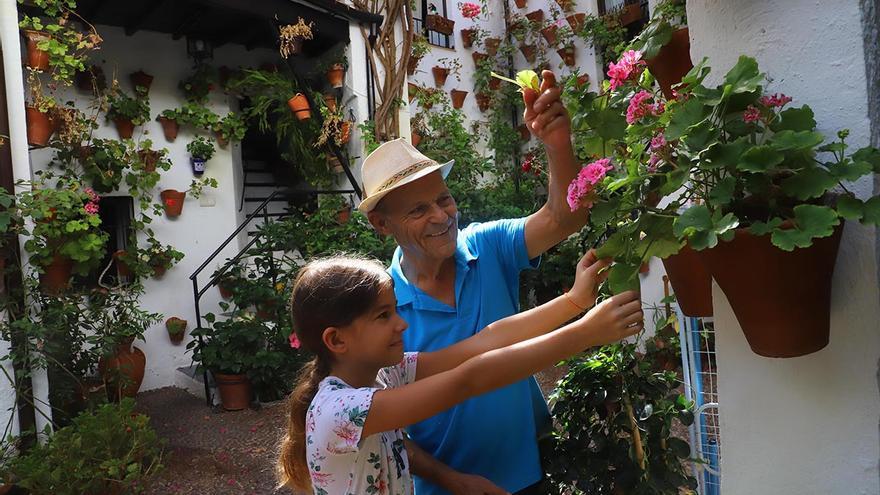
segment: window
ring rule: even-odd
[[[425,35],[429,43],[436,46],[447,48],[454,48],[454,32],[450,35],[446,35],[430,30],[425,27],[427,14],[432,12],[431,6],[436,10],[436,14],[448,17],[446,0],[422,0],[415,3],[415,7],[413,13],[415,30]]]
[[[116,251],[127,249],[129,237],[132,227],[133,212],[133,198],[129,196],[101,196],[99,215],[101,219],[101,229],[109,234],[109,238],[105,247],[105,254],[99,268],[91,273],[77,284],[87,287],[97,287],[99,278],[103,270],[107,267]],[[105,284],[111,278],[116,278],[116,268],[111,267],[104,278]]]

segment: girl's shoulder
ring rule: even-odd
[[[418,359],[418,352],[406,352],[401,361],[395,365],[380,369],[377,378],[377,383],[383,388],[396,388],[415,381]]]

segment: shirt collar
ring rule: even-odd
[[[397,300],[397,305],[402,306],[413,302],[415,298],[415,286],[409,283],[404,274],[401,266],[402,254],[402,249],[398,246],[395,250],[392,259],[391,265],[388,270],[394,281],[395,285],[395,293]],[[457,277],[462,276],[469,267],[470,262],[478,259],[479,253],[472,250],[466,241],[462,231],[459,230],[455,255],[456,263],[457,268],[461,269],[461,272],[456,274]]]

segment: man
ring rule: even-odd
[[[402,139],[383,144],[365,160],[362,171],[366,197],[358,208],[367,214],[372,225],[380,234],[393,236],[398,244],[390,270],[394,280],[399,314],[411,325],[403,335],[406,351],[430,351],[449,346],[476,333],[490,323],[518,312],[519,271],[537,266],[537,257],[585,225],[586,215],[572,213],[566,202],[567,186],[579,171],[571,144],[570,118],[561,102],[553,73],[544,70],[540,93],[527,88],[523,95],[525,106],[524,119],[531,132],[543,142],[547,152],[550,175],[548,202],[527,218],[472,224],[460,232],[457,224],[458,210],[443,180],[454,163],[440,164],[426,157]],[[466,402],[408,429],[409,436],[423,450],[415,449],[412,462],[417,495],[460,494],[535,493],[542,476],[537,445],[537,432],[548,424],[549,413],[533,377]]]

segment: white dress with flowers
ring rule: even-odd
[[[376,387],[353,388],[337,377],[330,376],[322,380],[308,410],[306,420],[306,453],[314,494],[322,495],[412,495],[413,483],[403,442],[404,434],[401,430],[385,431],[361,439],[362,429],[370,409],[373,395],[377,390],[399,387],[415,381],[417,353],[406,353],[402,361],[395,366],[384,368],[378,374]]]

